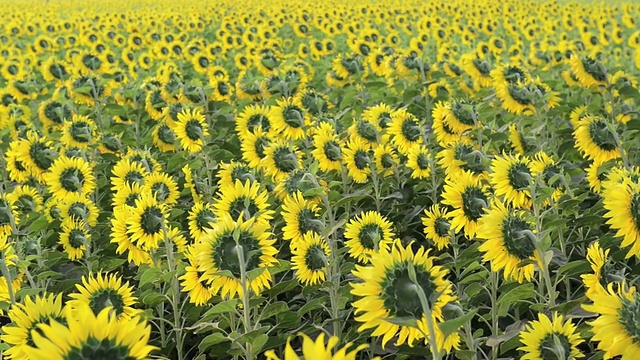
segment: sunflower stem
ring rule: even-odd
[[[532,181],[530,190],[535,220],[536,218],[536,234],[533,235],[534,239],[533,240],[540,262],[539,266],[541,267],[542,274],[545,285],[549,294],[548,305],[549,307],[553,307],[557,304],[555,303],[556,295],[556,291],[551,279],[547,262],[545,258],[545,253],[540,246],[541,239],[539,238],[543,230],[542,221],[543,217],[540,213],[540,209],[537,203],[537,181]]]
[[[420,301],[429,332],[427,335],[429,345],[433,360],[438,360],[442,359],[443,355],[439,347],[438,346],[436,332],[436,326],[430,306],[424,290],[417,280],[415,270],[412,263],[409,263],[409,277],[414,285],[414,289]],[[417,326],[419,330],[421,330],[418,324]]]
[[[7,290],[9,297],[10,303],[14,306],[16,302],[15,299],[15,295],[12,282],[12,278],[8,268],[6,259],[6,255],[4,251],[1,251],[1,256],[0,261],[1,265],[0,269],[2,272],[2,274],[6,281],[7,285]]]
[[[163,220],[162,224],[162,228],[166,250],[168,268],[170,273],[173,273],[171,280],[172,301],[171,302],[173,315],[174,317],[173,330],[175,333],[177,357],[178,360],[184,360],[183,347],[183,330],[180,322],[181,318],[179,305],[181,301],[180,297],[180,288],[177,276],[174,272],[176,267],[173,250],[173,243],[169,238],[167,229]]]
[[[378,176],[376,167],[374,162],[371,162],[371,175],[373,184],[374,192],[374,198],[376,209],[379,213],[381,208],[380,193],[380,184]]]
[[[234,235],[238,249],[237,254],[240,267],[241,279],[240,278],[242,293],[242,302],[243,308],[242,310],[244,330],[246,334],[253,330],[251,323],[249,297],[249,290],[247,284],[247,273],[246,269],[247,265],[244,258],[244,250],[236,237]],[[253,352],[252,344],[250,342],[246,342],[244,348],[246,360],[252,360],[255,358]]]
[[[497,305],[498,297],[498,290],[499,280],[498,273],[494,271],[490,271],[491,291],[490,290],[491,308],[491,326],[492,336],[498,336],[499,331],[498,316],[497,310],[498,304]],[[492,359],[497,359],[498,351],[498,347],[492,347]]]

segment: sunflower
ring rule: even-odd
[[[135,200],[135,205],[132,209],[131,217],[127,219],[127,224],[131,241],[144,249],[157,248],[159,241],[163,239],[166,231],[166,227],[167,215],[166,206],[158,202],[152,193],[143,191],[137,200]]]
[[[426,297],[431,314],[431,321],[437,323],[444,320],[442,312],[445,305],[456,300],[450,281],[446,280],[447,270],[440,266],[434,265],[435,258],[429,256],[429,251],[421,247],[415,254],[410,245],[405,248],[397,240],[389,250],[381,248],[379,252],[372,255],[370,266],[357,265],[352,274],[362,282],[350,283],[352,288],[351,293],[360,298],[352,303],[355,310],[355,321],[363,323],[358,329],[359,333],[370,328],[375,328],[371,336],[382,336],[382,346],[397,335],[396,346],[407,344],[412,347],[416,341],[430,334],[426,316],[418,293],[422,292]],[[455,333],[446,338],[435,324],[437,344],[433,346],[450,352],[452,348],[458,348],[459,336]],[[402,325],[386,320],[395,318],[414,319],[417,327]]]
[[[240,217],[237,222],[228,216],[218,220],[213,232],[209,233],[198,243],[194,247],[196,264],[192,263],[202,274],[200,278],[212,292],[226,298],[243,297],[243,288],[250,290],[258,296],[264,288],[270,288],[271,275],[268,269],[279,262],[274,257],[277,253],[277,249],[272,246],[276,240],[272,240],[268,222],[251,219],[245,221]],[[241,284],[242,278],[252,272],[252,278],[246,278],[246,287]],[[259,269],[264,270],[256,276],[255,272]],[[243,262],[247,266],[242,269]]]
[[[353,123],[348,129],[349,138],[352,139],[356,138],[367,145],[371,147],[376,147],[380,139],[380,133],[382,130],[379,125],[378,122],[372,119],[359,118],[361,119],[354,119]]]
[[[204,183],[200,180],[193,176],[193,172],[189,164],[187,164],[181,169],[185,177],[185,183],[184,185],[185,189],[189,189],[193,199],[196,202],[201,201],[205,193],[205,187]]]
[[[531,76],[525,68],[518,64],[504,64],[491,71],[490,75],[492,79],[492,86],[497,89],[497,88],[511,84],[526,83],[532,80]]]
[[[310,120],[310,115],[305,109],[299,98],[295,97],[289,97],[277,101],[277,105],[271,108],[271,114],[273,121],[274,130],[284,139],[289,140],[295,140],[305,138],[305,128],[311,125]]]
[[[535,94],[531,88],[533,86],[531,82],[524,83],[520,82],[513,84],[509,83],[500,85],[495,89],[496,97],[501,101],[503,109],[504,109],[510,113],[517,115],[532,115],[536,113],[536,108],[534,105]]]
[[[292,196],[299,191],[303,194],[307,193],[309,190],[317,188],[315,182],[309,180],[314,176],[304,169],[294,171],[281,180],[277,182],[275,187],[272,192],[281,202],[285,201],[287,197]],[[315,204],[319,204],[322,200],[321,195],[327,195],[328,191],[328,185],[325,180],[319,179],[318,184],[322,190],[322,194],[316,194],[302,197]]]
[[[29,347],[33,344],[33,331],[37,332],[40,324],[49,324],[51,319],[60,322],[64,322],[64,314],[62,302],[62,294],[46,294],[33,299],[27,296],[24,300],[24,304],[17,303],[9,310],[8,315],[11,321],[10,325],[3,326],[2,330],[4,334],[0,337],[3,342],[11,346],[2,354],[10,359],[17,360],[26,360],[30,359],[25,351]]]
[[[526,330],[520,333],[520,340],[523,346],[518,349],[526,353],[520,360],[539,360],[557,358],[572,359],[584,357],[584,356],[577,347],[584,342],[577,330],[576,325],[570,320],[565,321],[562,315],[554,313],[551,319],[542,313],[538,313],[538,320],[531,321],[526,325]]]
[[[591,57],[580,57],[575,54],[571,56],[570,62],[571,70],[583,87],[588,88],[592,86],[599,87],[603,87],[607,85],[607,71],[603,64],[599,61]]]
[[[625,258],[629,258],[634,255],[640,258],[640,185],[636,182],[631,181],[628,177],[620,184],[608,187],[603,193],[603,205],[607,212],[604,216],[611,227],[616,230],[616,236],[623,238],[621,247],[625,247],[632,246]]]
[[[483,87],[490,87],[492,82],[491,73],[491,67],[488,62],[482,59],[475,57],[471,54],[462,57],[461,62],[461,66],[465,72],[466,72],[473,78],[474,82]]]
[[[10,180],[19,183],[23,183],[28,181],[31,175],[31,171],[27,168],[25,163],[19,159],[20,155],[20,152],[16,145],[23,143],[19,141],[13,141],[7,151],[6,150],[5,157],[6,169],[7,169]]]
[[[391,117],[392,121],[387,130],[387,133],[393,136],[392,140],[394,144],[398,146],[398,150],[404,155],[408,154],[409,150],[413,147],[422,143],[422,133],[423,131],[416,117],[403,109],[401,109],[394,112]]]
[[[363,142],[355,138],[352,138],[347,142],[346,147],[343,152],[344,161],[350,177],[357,183],[364,183],[367,181],[367,177],[371,172],[371,166],[372,160],[370,154],[370,147]]]
[[[116,253],[121,254],[127,252],[127,260],[138,266],[145,264],[149,265],[153,264],[151,256],[148,252],[137,244],[131,241],[129,227],[127,220],[133,216],[133,208],[130,206],[121,206],[114,209],[111,221],[111,231],[110,235],[111,239],[111,243],[117,244]]]
[[[82,277],[82,285],[76,284],[77,292],[69,294],[70,299],[67,304],[75,315],[79,315],[84,307],[88,306],[95,315],[100,314],[104,309],[111,308],[112,314],[117,321],[124,322],[134,317],[142,311],[132,307],[136,304],[137,298],[133,296],[134,288],[126,281],[123,285],[122,278],[114,274],[104,274],[99,273],[95,276],[91,274]]]
[[[197,252],[198,243],[203,242],[200,240],[195,244],[189,246],[185,252],[185,255],[189,263],[186,267],[183,275],[180,277],[182,290],[184,292],[188,292],[189,301],[197,306],[201,306],[207,303],[215,294],[207,285],[205,281],[202,279],[203,271],[198,271],[199,267],[196,250]]]
[[[38,108],[38,117],[43,124],[45,128],[59,130],[63,128],[65,119],[72,119],[73,114],[73,110],[70,105],[62,103],[52,99],[42,102]]]
[[[223,189],[230,186],[232,187],[238,179],[242,182],[249,181],[252,183],[256,180],[253,173],[251,168],[247,164],[243,162],[236,162],[232,160],[228,163],[220,163],[220,168],[216,176],[218,179],[218,188]]]
[[[450,143],[435,156],[439,158],[438,163],[445,171],[446,178],[458,177],[462,172],[471,172],[474,178],[481,179],[487,178],[484,162],[484,154],[471,143],[468,139],[462,138],[460,140]]]
[[[123,358],[140,360],[148,358],[148,354],[158,348],[148,345],[151,334],[151,327],[138,317],[121,320],[114,316],[112,307],[103,308],[96,316],[89,306],[83,304],[76,309],[75,314],[67,316],[65,321],[59,322],[51,319],[50,324],[41,324],[37,332],[33,331],[33,347],[26,347],[25,352],[30,359],[46,359],[57,360],[70,359]]]
[[[258,130],[267,135],[271,135],[274,130],[272,127],[275,113],[269,107],[261,105],[249,105],[243,109],[241,113],[235,118],[236,126],[236,131],[240,139],[243,140],[250,134],[254,133]]]
[[[194,153],[200,152],[205,143],[205,138],[209,136],[208,127],[205,116],[204,116],[199,109],[190,110],[185,109],[178,114],[178,120],[172,130],[180,141],[180,146],[189,152]]]
[[[175,152],[176,150],[175,142],[177,138],[176,134],[174,132],[171,128],[166,121],[161,121],[155,126],[152,134],[153,138],[153,143],[160,151],[165,152]]]
[[[428,89],[428,95],[433,99],[447,99],[452,94],[452,90],[450,85],[448,84],[446,80],[440,80],[429,85],[427,89]]]
[[[307,232],[322,233],[324,225],[318,217],[319,208],[315,203],[305,199],[300,191],[296,192],[285,198],[281,214],[285,224],[282,230],[284,239],[290,241],[290,247],[295,248],[298,246]]]
[[[33,176],[40,182],[44,182],[44,173],[49,170],[58,154],[52,148],[52,143],[33,131],[28,131],[25,139],[21,139],[16,147],[19,152],[18,159],[31,174]]]
[[[361,214],[350,220],[346,227],[344,235],[345,239],[345,246],[347,246],[349,253],[352,257],[365,264],[369,262],[372,256],[382,249],[388,251],[394,235],[392,228],[393,225],[387,218],[376,211],[369,211]]]
[[[384,103],[378,103],[380,104],[371,107],[364,110],[362,114],[362,118],[370,122],[376,123],[382,129],[386,129],[391,122],[392,118],[393,111],[390,106]]]
[[[135,202],[140,196],[143,190],[139,183],[134,182],[130,184],[126,182],[123,187],[118,190],[113,196],[112,203],[114,208],[119,208],[125,205],[131,207],[135,207]]]
[[[160,204],[168,205],[172,205],[177,202],[179,195],[178,186],[171,176],[163,172],[158,171],[153,173],[145,175],[144,184],[141,190],[150,192]]]
[[[267,222],[272,219],[274,211],[269,209],[268,198],[268,192],[261,189],[261,185],[256,181],[252,182],[248,179],[244,183],[240,180],[236,180],[233,185],[229,185],[217,194],[218,198],[214,206],[214,215],[219,219],[226,217],[233,219],[237,219],[240,217],[246,220],[252,218],[260,222]]]
[[[279,140],[268,146],[265,151],[266,155],[265,160],[264,167],[266,174],[271,177],[274,182],[278,182],[285,178],[294,171],[302,168],[302,155],[296,146],[286,141]]]
[[[305,334],[299,333],[303,340],[302,347],[302,359],[309,359],[336,360],[354,360],[360,351],[368,347],[368,344],[363,344],[348,352],[349,348],[354,344],[348,343],[343,347],[334,351],[333,349],[337,346],[340,341],[337,336],[330,337],[325,346],[325,334],[321,333],[317,336],[315,341]],[[301,359],[290,345],[290,339],[288,339],[284,355],[282,359],[276,355],[275,350],[269,350],[264,353],[266,360],[299,360]],[[381,360],[378,356],[371,360]]]
[[[325,94],[313,88],[305,87],[303,91],[300,92],[296,95],[300,100],[302,104],[309,113],[313,116],[318,116],[326,113],[335,106],[332,103],[330,98]]]
[[[63,155],[57,158],[51,167],[49,172],[43,176],[48,185],[50,191],[54,197],[61,200],[65,198],[73,193],[77,193],[86,196],[90,195],[96,187],[95,178],[91,166],[82,158],[69,158]]]
[[[495,157],[491,163],[491,168],[490,181],[494,188],[496,196],[504,196],[505,202],[516,208],[522,207],[527,208],[531,208],[531,194],[529,190],[532,180],[530,165],[531,160],[519,154],[509,155],[503,153],[503,157]]]
[[[381,142],[375,149],[373,154],[374,158],[375,165],[377,173],[385,177],[395,174],[396,168],[400,161],[398,156],[391,143],[388,135],[384,135]]]
[[[15,208],[20,214],[24,214],[25,218],[29,218],[31,212],[40,212],[43,207],[43,199],[42,197],[35,188],[28,185],[19,185],[14,188],[11,193],[7,194],[6,198]]]
[[[593,273],[580,275],[587,290],[585,295],[591,300],[594,294],[602,294],[606,293],[605,285],[607,285],[607,280],[616,275],[611,271],[609,257],[610,249],[605,250],[601,248],[599,241],[596,241],[587,248],[587,253],[586,258],[589,263]]]
[[[91,107],[111,95],[112,90],[109,82],[106,82],[101,78],[91,75],[77,75],[70,78],[64,83],[69,96],[74,100],[74,102],[80,105],[85,105]]]
[[[264,161],[266,157],[266,149],[269,145],[271,141],[270,136],[258,128],[254,132],[248,133],[243,137],[241,137],[241,147],[243,160],[248,163],[251,168],[260,169],[264,167]]]
[[[70,260],[76,260],[81,259],[84,255],[88,244],[90,244],[91,236],[87,228],[83,222],[75,218],[70,217],[62,221],[59,244],[62,245]]]
[[[131,186],[134,183],[138,183],[139,185],[143,185],[148,171],[145,166],[140,163],[125,159],[120,159],[112,169],[113,176],[110,179],[112,187],[111,188],[112,191],[117,191],[127,185]]]
[[[482,222],[480,221],[485,209],[489,207],[489,195],[485,185],[470,172],[464,171],[456,175],[456,177],[447,179],[444,186],[443,199],[442,203],[453,207],[454,209],[450,214],[452,228],[457,232],[464,228],[465,235],[469,238],[473,238],[476,234],[477,228]]]
[[[212,230],[216,222],[216,217],[214,213],[215,209],[210,203],[196,202],[189,212],[188,219],[189,235],[196,241],[200,241],[206,234]]]
[[[328,172],[333,170],[340,171],[342,168],[342,148],[339,140],[332,125],[326,122],[321,122],[315,132],[313,139],[314,147],[311,153],[318,162],[318,168],[323,171]]]
[[[575,140],[575,147],[587,158],[599,162],[604,162],[612,159],[616,159],[620,157],[620,151],[616,142],[615,135],[609,127],[608,120],[598,116],[586,115],[581,120],[578,126],[573,133]]]
[[[437,204],[431,206],[431,208],[427,210],[425,208],[425,217],[422,218],[422,223],[424,226],[425,237],[436,244],[438,250],[442,250],[444,248],[448,248],[452,240],[450,217],[447,208]]]
[[[510,143],[512,149],[518,153],[523,154],[531,149],[531,145],[527,140],[531,138],[525,138],[522,134],[518,129],[514,123],[509,126],[509,135],[508,139]]]
[[[60,217],[62,221],[68,218],[73,218],[83,222],[90,226],[96,226],[99,213],[98,208],[93,201],[78,193],[70,193],[72,194],[63,199],[59,200]]]
[[[454,99],[450,101],[446,111],[444,120],[447,126],[451,128],[455,132],[461,134],[482,125],[479,119],[479,115],[476,107],[476,103],[472,101],[463,99]]]
[[[624,283],[614,290],[614,284],[609,284],[605,292],[592,295],[593,304],[587,305],[582,305],[583,309],[599,315],[597,319],[586,323],[591,326],[591,331],[594,335],[591,340],[598,342],[597,349],[605,351],[604,358],[609,359],[619,356],[623,360],[637,359],[640,355],[640,337],[637,320],[640,316],[640,296],[635,286],[629,287]]]
[[[290,243],[292,258],[291,256],[292,270],[295,270],[295,275],[298,280],[306,286],[316,285],[326,280],[328,262],[331,252],[325,239],[312,230],[305,233],[294,247],[294,241]]]
[[[554,159],[547,155],[544,151],[540,151],[535,155],[533,160],[530,163],[531,176],[541,178],[546,186],[555,189],[551,197],[554,202],[557,202],[560,197],[565,191],[565,190],[559,178],[562,174],[561,169],[555,161]],[[554,179],[554,177],[558,177],[558,179]],[[552,184],[552,179],[554,180]]]
[[[527,216],[527,211],[517,210],[506,207],[501,201],[495,200],[491,207],[481,219],[481,224],[477,230],[477,237],[486,241],[478,249],[484,253],[483,261],[490,261],[492,271],[497,272],[503,268],[505,279],[513,279],[521,283],[525,280],[530,281],[534,274],[534,263],[541,267],[541,261],[536,250],[535,227]]]
[[[418,145],[410,149],[407,155],[408,159],[406,164],[407,168],[412,169],[411,178],[416,179],[424,179],[429,177],[431,173],[431,157],[427,146],[422,145]]]

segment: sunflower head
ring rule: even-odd
[[[383,248],[372,256],[370,265],[364,266],[356,265],[353,275],[364,282],[351,283],[352,288],[351,293],[361,298],[353,303],[356,316],[355,320],[362,323],[358,331],[374,328],[373,336],[383,335],[382,346],[399,333],[396,345],[407,344],[413,347],[415,340],[424,338],[429,333],[424,307],[428,306],[431,311],[433,323],[443,321],[442,309],[447,303],[457,300],[452,291],[452,284],[444,278],[448,272],[443,268],[434,264],[434,258],[429,256],[429,252],[421,248],[415,253],[410,245],[404,248],[397,240],[389,250]],[[459,340],[456,334],[446,339],[439,331],[436,335],[438,344],[432,344],[449,352]],[[388,321],[389,318],[413,319],[417,327],[401,325]],[[428,304],[423,304],[425,298]],[[422,301],[420,294],[424,296]]]
[[[315,285],[325,280],[327,271],[327,268],[331,252],[325,239],[316,233],[311,231],[304,234],[295,247],[293,241],[291,244],[292,258],[291,260],[293,264],[292,269],[296,271],[295,275],[302,284],[309,285]]]
[[[122,278],[112,274],[104,274],[98,273],[97,275],[91,274],[82,278],[82,285],[76,285],[78,292],[68,295],[73,299],[66,302],[74,312],[79,311],[85,306],[88,306],[94,314],[98,315],[105,309],[109,309],[113,316],[120,321],[128,319],[141,312],[133,307],[136,303],[137,298],[133,296],[133,287],[129,286],[128,282],[123,283]]]
[[[562,315],[554,313],[552,319],[539,312],[538,319],[531,322],[526,326],[526,330],[520,333],[520,340],[524,346],[518,349],[526,352],[521,359],[525,360],[544,359],[579,358],[584,357],[577,346],[584,342],[572,321],[564,319]]]

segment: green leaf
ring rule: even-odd
[[[139,287],[142,287],[147,284],[152,283],[158,280],[162,274],[159,268],[147,268],[142,274],[140,278],[140,279]]]
[[[505,293],[500,296],[497,303],[498,307],[498,316],[502,317],[506,316],[510,308],[516,303],[521,300],[529,299],[535,297],[535,289],[533,284],[527,283],[516,287]]]
[[[382,318],[382,320],[386,321],[393,324],[401,326],[407,326],[417,328],[417,322],[415,318],[411,317],[396,317],[394,318]]]
[[[321,297],[315,298],[304,305],[297,311],[298,316],[301,316],[313,310],[317,309],[322,308],[323,305],[328,302],[328,300],[327,296],[323,296]]]
[[[448,320],[438,325],[440,329],[443,333],[445,338],[451,334],[455,332],[461,327],[472,319],[477,313],[477,309],[474,309],[464,315],[454,319]]]
[[[260,352],[269,339],[269,336],[265,334],[260,334],[253,339],[252,344],[252,351],[255,351],[256,353],[260,353]]]
[[[11,306],[10,302],[6,301],[0,301],[0,310],[7,311],[10,307]]]
[[[471,360],[476,358],[477,354],[477,352],[476,351],[468,350],[459,350],[455,352],[455,356],[460,360]]]
[[[265,267],[259,267],[249,271],[246,275],[249,280],[253,280],[256,279],[264,273],[268,269]]]
[[[43,216],[40,217],[33,221],[29,227],[29,233],[34,234],[42,230],[46,229],[49,225],[48,220]]]
[[[202,340],[198,346],[199,351],[202,352],[206,351],[209,348],[213,346],[223,342],[230,341],[230,339],[222,334],[220,333],[214,333],[209,335]]]
[[[289,309],[288,305],[286,302],[282,301],[277,301],[277,302],[269,304],[263,310],[262,308],[261,317],[264,320],[282,313],[288,311]]]
[[[570,277],[588,272],[590,267],[588,261],[584,260],[577,260],[568,263],[562,266],[558,269],[558,273],[566,276]]]
[[[215,315],[235,312],[238,303],[238,299],[230,299],[217,304],[210,309],[202,315],[201,321],[207,321],[213,318]]]
[[[303,193],[303,196],[307,198],[310,197],[320,196],[323,194],[323,190],[325,190],[321,187],[317,187],[308,190]]]
[[[110,271],[114,270],[122,265],[126,262],[126,259],[114,258],[110,258],[112,259],[101,259],[100,263],[102,271]]]
[[[142,304],[143,303],[150,306],[154,306],[159,304],[166,300],[166,299],[163,295],[153,292],[151,292],[141,297]]]
[[[514,323],[506,328],[504,333],[502,335],[494,336],[489,337],[486,342],[486,346],[494,347],[498,346],[502,343],[507,341],[520,334],[521,331],[524,327],[524,323],[518,320]]]
[[[17,300],[18,299],[23,299],[26,297],[40,294],[44,289],[40,288],[24,288],[20,290],[15,294]]]
[[[39,280],[44,280],[50,278],[54,279],[58,279],[62,278],[62,274],[59,273],[54,271],[43,271],[43,272],[36,275],[36,278]]]

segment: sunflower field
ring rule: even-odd
[[[640,3],[620,1],[509,0],[501,1],[443,0],[284,1],[90,0],[0,0],[0,358],[16,360],[257,359],[437,359],[525,359],[640,359],[640,92]]]

